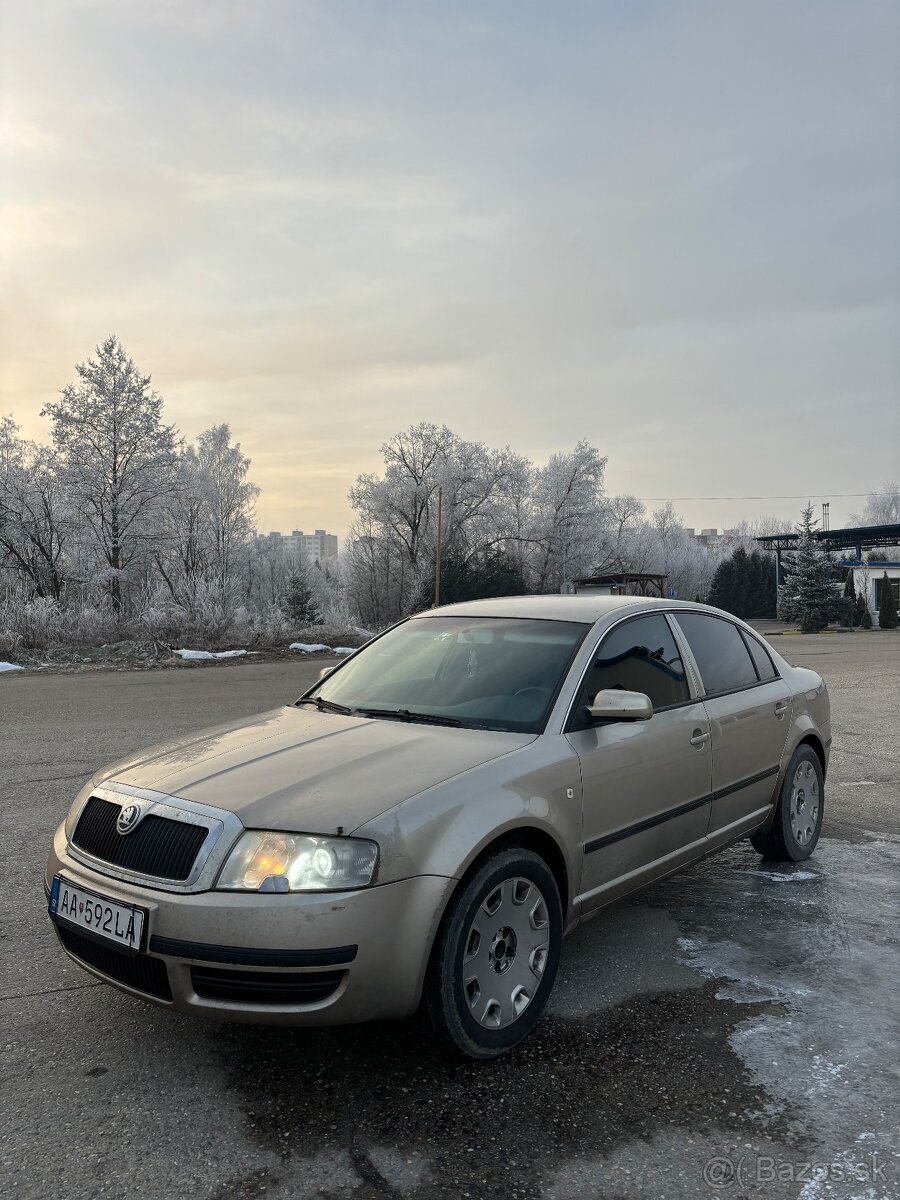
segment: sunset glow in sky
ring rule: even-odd
[[[834,499],[900,475],[900,188],[899,5],[890,2],[742,3],[326,3],[5,0],[0,7],[0,267],[0,413],[11,412],[31,437],[48,434],[39,412],[105,335],[115,331],[166,400],[168,416],[189,436],[225,419],[252,459],[263,529],[347,529],[347,491],[358,472],[378,468],[380,442],[414,420],[444,421],[464,437],[511,445],[539,460],[586,437],[609,456],[608,489],[652,497],[798,494],[831,501],[833,527],[865,501]],[[767,512],[796,516],[800,500],[678,502],[688,524],[717,525]]]

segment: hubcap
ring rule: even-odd
[[[789,811],[791,828],[798,845],[805,846],[812,838],[818,823],[820,800],[818,776],[810,760],[805,760],[799,764],[792,782]]]
[[[462,967],[463,990],[470,1011],[479,1024],[492,1029],[504,1028],[520,1017],[537,991],[546,965],[549,950],[550,926],[548,907],[540,890],[531,880],[518,877],[505,880],[490,892],[479,907],[466,936]]]

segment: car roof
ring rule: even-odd
[[[539,619],[593,623],[612,614],[629,610],[650,610],[654,608],[703,610],[705,606],[690,602],[629,595],[608,595],[583,593],[572,595],[524,595],[462,602],[431,609],[415,615],[417,619],[439,616],[447,616]]]

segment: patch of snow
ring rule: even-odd
[[[23,666],[7,662],[0,662],[0,673],[22,670],[25,668]]]
[[[311,644],[295,642],[289,645],[289,649],[295,652],[312,653],[330,651],[332,647],[322,644]]]
[[[243,656],[247,654],[247,651],[242,649],[217,652],[211,652],[203,650],[183,649],[177,649],[172,652],[185,660],[211,660]]]
[[[344,655],[348,655],[354,653],[356,648],[348,647],[334,647],[334,654]]]

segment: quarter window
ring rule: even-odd
[[[583,728],[587,722],[584,709],[592,703],[598,691],[608,689],[640,692],[648,696],[657,710],[689,699],[689,690],[684,666],[666,619],[661,614],[633,619],[614,629],[602,642],[595,661],[582,688],[576,715],[576,728]]]
[[[760,681],[765,681],[775,678],[777,673],[767,652],[757,640],[742,630],[741,633],[750,653]]]
[[[747,647],[738,628],[728,621],[698,613],[677,613],[677,620],[689,644],[698,665],[706,694],[713,694],[737,689],[758,683],[757,675]]]

